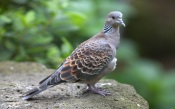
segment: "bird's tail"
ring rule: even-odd
[[[39,83],[39,86],[32,89],[25,93],[24,97],[23,95],[22,98],[24,100],[26,100],[34,96],[35,95],[39,94],[40,93],[48,88],[52,87],[63,82],[65,82],[61,80],[60,76],[58,76],[61,69],[61,67],[58,67],[60,68],[55,71],[55,72],[44,79]]]
[[[24,100],[26,100],[32,97],[37,94],[38,94],[47,89],[48,88],[39,89],[41,88],[36,87],[32,89],[25,93],[24,97],[23,95],[22,98]]]

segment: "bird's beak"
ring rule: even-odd
[[[119,21],[120,25],[121,25],[125,27],[125,24],[122,19]]]
[[[122,21],[120,24],[125,27],[125,23]]]
[[[119,19],[117,20],[118,24],[119,24],[125,27],[125,24],[122,19]]]

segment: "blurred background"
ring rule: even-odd
[[[110,11],[117,10],[121,11],[123,13],[123,17],[126,27],[120,29],[121,35],[121,41],[120,46],[117,52],[118,63],[116,70],[104,78],[111,78],[123,83],[125,83],[133,85],[139,94],[147,100],[151,109],[171,109],[175,108],[175,19],[175,0],[98,0],[2,0],[0,2],[0,61],[19,61],[17,62],[29,61],[41,63],[45,64],[48,68],[55,68],[82,42],[101,30],[104,24],[107,15]]]

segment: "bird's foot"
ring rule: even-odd
[[[103,96],[111,95],[111,93],[110,92],[100,88],[94,88],[89,90],[90,92],[99,94]]]
[[[99,94],[103,96],[111,95],[111,93],[110,92],[105,90],[101,88],[98,88],[94,86],[88,85],[88,87],[87,91],[94,93]]]

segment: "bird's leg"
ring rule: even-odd
[[[104,90],[105,89],[95,87],[95,85],[93,85],[87,84],[88,88],[88,92],[89,91],[93,93],[96,93],[102,95],[103,96],[110,95],[112,94],[108,91]]]

